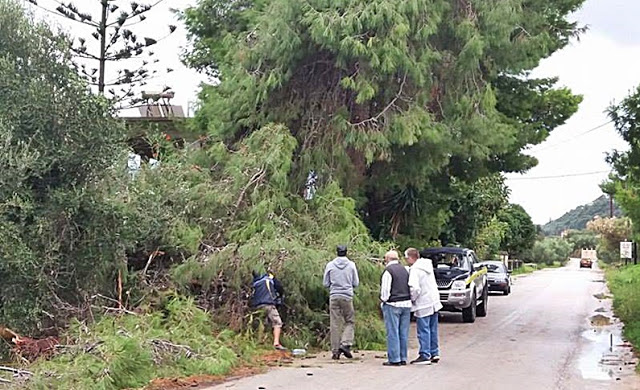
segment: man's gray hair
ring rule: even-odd
[[[404,252],[405,258],[413,258],[417,259],[421,256],[420,255],[417,249],[413,248],[409,248]]]
[[[394,250],[389,250],[385,255],[385,259],[394,260],[399,260],[399,256],[398,252]]]

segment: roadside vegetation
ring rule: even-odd
[[[621,267],[609,266],[606,271],[606,277],[610,291],[613,295],[613,306],[616,316],[622,320],[624,324],[624,337],[635,346],[636,349],[640,347],[640,297],[638,293],[640,286],[640,266],[633,266]]]
[[[613,195],[616,201],[620,206],[626,218],[596,220],[590,224],[589,229],[598,233],[602,239],[597,251],[603,251],[603,258],[612,265],[607,268],[606,274],[609,287],[614,296],[614,307],[616,315],[624,322],[624,335],[634,346],[636,350],[640,349],[640,298],[638,294],[640,290],[640,266],[624,266],[619,253],[619,242],[626,240],[640,241],[640,166],[638,162],[640,154],[640,87],[636,87],[627,98],[609,108],[609,115],[618,133],[628,144],[628,149],[624,151],[613,150],[607,158],[613,169],[608,181],[601,186],[605,192]]]
[[[566,261],[557,261],[550,264],[546,262],[538,263],[526,263],[512,271],[512,276],[527,274],[532,273],[539,270],[550,268],[558,268],[562,267],[566,265]]]
[[[491,3],[439,0],[405,2],[243,1],[203,0],[182,15],[194,44],[184,59],[189,66],[222,79],[221,84],[203,86],[197,114],[185,127],[207,141],[201,149],[178,148],[159,131],[149,131],[144,141],[159,152],[160,167],[127,174],[127,125],[115,117],[114,102],[92,92],[74,67],[66,38],[30,18],[15,0],[0,0],[0,231],[0,325],[19,333],[52,342],[35,354],[7,331],[13,364],[30,364],[35,376],[25,384],[32,388],[119,389],[141,387],[155,377],[226,373],[250,360],[260,349],[265,326],[247,305],[252,271],[272,270],[285,284],[284,343],[290,347],[325,347],[328,333],[328,293],[322,286],[322,271],[337,244],[347,244],[361,275],[357,296],[357,348],[381,348],[385,331],[379,316],[378,295],[381,256],[387,249],[432,245],[457,245],[475,248],[483,260],[495,257],[501,250],[524,256],[527,251],[556,254],[559,243],[534,244],[537,232],[523,208],[509,203],[503,172],[525,172],[538,162],[524,151],[541,142],[575,113],[582,98],[550,79],[527,77],[540,61],[566,45],[583,30],[565,18],[582,4],[581,0],[533,0],[524,7],[516,0]],[[319,176],[314,186],[307,186],[306,179],[312,169]]]
[[[171,378],[195,375],[222,376],[245,364],[254,363],[261,349],[246,335],[237,334],[232,331],[220,329],[213,321],[209,314],[197,308],[192,300],[168,298],[153,313],[118,316],[105,316],[88,327],[84,323],[73,321],[66,336],[72,344],[66,345],[50,360],[40,360],[32,369],[36,375],[26,383],[26,389],[117,389],[142,388],[155,378]]]

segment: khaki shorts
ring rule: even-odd
[[[258,307],[260,309],[265,310],[267,319],[269,323],[270,323],[272,327],[280,327],[280,329],[283,325],[280,315],[277,309],[274,305],[263,305]]]

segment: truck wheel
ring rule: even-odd
[[[475,322],[476,316],[476,310],[477,300],[475,295],[475,291],[473,293],[470,306],[466,308],[462,309],[462,316],[463,322],[467,323],[471,323]]]
[[[509,285],[503,292],[503,293],[505,296],[510,294],[510,289],[511,289]]]
[[[488,289],[485,285],[482,296],[482,303],[478,306],[477,311],[477,316],[481,317],[485,317],[487,316],[488,306]]]

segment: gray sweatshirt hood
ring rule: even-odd
[[[336,257],[333,261],[334,266],[339,269],[341,270],[345,268],[349,265],[351,261],[346,257]]]

